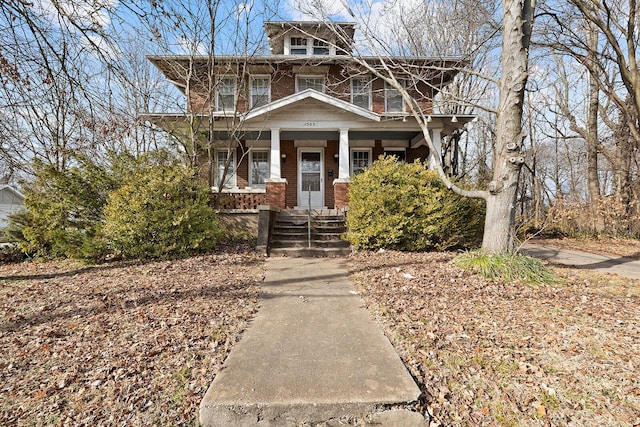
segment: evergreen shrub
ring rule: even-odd
[[[138,169],[125,179],[121,186],[110,194],[104,208],[102,231],[110,249],[119,255],[129,258],[162,258],[182,256],[209,251],[215,248],[220,234],[216,211],[209,206],[210,194],[207,186],[199,183],[194,169],[178,164],[141,164]]]
[[[46,165],[38,161],[34,162],[35,180],[23,184],[24,204],[27,209],[10,216],[10,222],[5,232],[9,240],[17,243],[23,252],[34,256],[48,258],[66,257],[75,258],[97,258],[103,255],[106,248],[93,239],[100,233],[102,208],[110,191],[117,185],[117,181],[104,167],[86,159],[78,158],[76,166],[64,170],[60,170],[51,165]]]
[[[345,238],[358,249],[390,249],[410,251],[441,250],[472,247],[478,244],[482,236],[484,217],[484,201],[464,198],[447,189],[434,171],[428,170],[419,162],[412,163],[398,162],[394,156],[382,156],[370,166],[352,178],[349,188],[349,210],[347,216],[348,231]]]

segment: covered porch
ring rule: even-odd
[[[217,180],[223,188],[212,188],[212,195],[220,209],[252,211],[265,204],[280,209],[342,209],[348,205],[348,188],[351,176],[358,173],[383,154],[395,155],[399,160],[410,162],[418,160],[431,163],[441,153],[430,153],[422,131],[412,116],[405,114],[388,115],[375,113],[334,97],[309,89],[279,100],[241,115],[216,117],[217,129],[233,129],[232,123],[239,123],[233,135],[228,131],[221,130],[213,133],[221,148],[216,155],[216,172],[226,162],[232,166],[224,180]],[[437,149],[441,146],[442,139],[472,120],[473,116],[430,115],[429,135]],[[170,120],[175,127],[180,122],[185,123],[184,116],[159,115],[148,119],[158,126],[165,128]]]

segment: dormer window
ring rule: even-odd
[[[290,42],[290,55],[307,55],[307,39],[300,37],[291,37]]]
[[[329,55],[330,53],[329,46],[327,42],[326,41],[314,39],[313,42],[313,54],[316,55]]]
[[[311,37],[296,37],[292,36],[287,39],[285,44],[284,53],[290,55],[335,55],[335,48],[332,48],[327,41]]]

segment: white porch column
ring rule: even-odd
[[[350,175],[349,146],[348,128],[340,128],[339,151],[339,168],[338,179],[348,179]]]
[[[281,179],[281,162],[280,139],[280,128],[272,128],[271,131],[270,163],[270,179]]]
[[[436,163],[441,157],[442,150],[441,149],[441,129],[437,128],[433,128],[431,131],[431,136],[432,142],[436,150],[436,153],[430,152],[429,157],[429,168],[434,169],[436,168]]]

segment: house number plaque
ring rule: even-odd
[[[304,122],[303,125],[305,127],[315,127],[317,124],[317,122]]]

